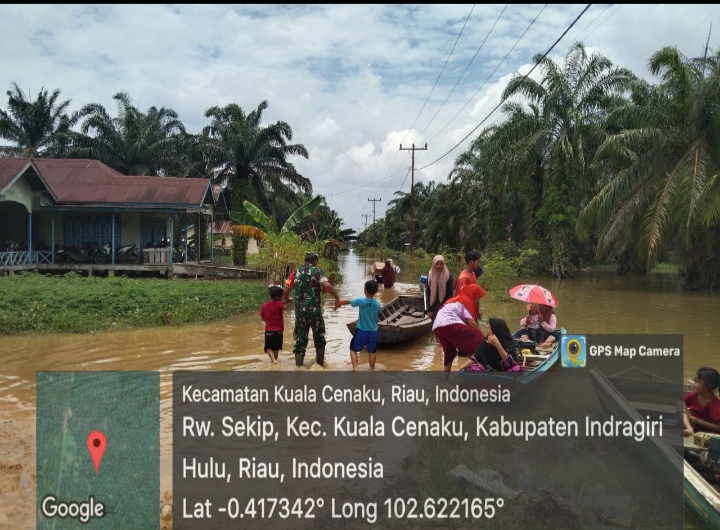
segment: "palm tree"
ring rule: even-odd
[[[544,163],[547,147],[550,142],[540,109],[536,104],[525,106],[515,102],[505,103],[502,110],[507,117],[505,122],[491,126],[482,131],[471,145],[470,149],[456,159],[451,179],[465,192],[461,195],[475,205],[475,211],[470,213],[469,220],[477,224],[477,217],[486,220],[475,229],[467,231],[469,237],[476,240],[469,247],[483,248],[485,242],[505,241],[510,236],[518,241],[524,239],[545,240],[545,232],[542,219],[538,215],[546,183]]]
[[[49,95],[47,90],[41,89],[35,101],[30,100],[15,82],[7,93],[9,98],[7,111],[0,111],[0,137],[14,144],[13,146],[0,146],[0,155],[5,156],[38,157],[62,157],[66,151],[70,137],[70,130],[77,120],[77,116],[66,114],[70,101],[59,102],[60,89],[56,89]]]
[[[81,127],[81,134],[76,135],[73,152],[75,156],[97,159],[125,175],[152,175],[161,176],[171,174],[170,170],[177,169],[173,162],[179,142],[187,140],[185,129],[176,112],[171,109],[151,107],[144,113],[134,106],[128,94],[121,92],[112,97],[118,102],[118,116],[112,119],[103,106],[96,103],[85,105],[79,113],[84,120]]]
[[[658,86],[638,85],[634,103],[620,108],[609,117],[622,126],[622,130],[605,141],[597,155],[597,164],[612,167],[613,173],[582,213],[580,228],[587,233],[595,223],[600,227],[598,250],[600,255],[632,252],[643,267],[649,269],[665,249],[677,242],[686,288],[709,287],[720,284],[720,272],[717,265],[720,248],[720,52],[712,55],[706,45],[702,58],[687,59],[674,47],[666,47],[655,53],[649,61],[649,71],[661,80]],[[639,237],[628,238],[628,233],[634,226]]]
[[[552,257],[552,272],[559,277],[570,276],[575,268],[572,263],[578,207],[593,188],[595,179],[591,164],[596,151],[606,137],[605,118],[610,107],[616,100],[611,96],[624,93],[635,76],[629,70],[614,67],[609,59],[599,54],[588,55],[582,43],[575,43],[567,54],[562,68],[549,58],[538,55],[534,58],[542,73],[542,78],[539,82],[529,77],[517,76],[511,80],[503,94],[503,99],[522,95],[533,105],[534,126],[528,129],[525,137],[521,136],[505,148],[526,149],[513,155],[524,161],[519,167],[529,176],[535,174],[543,178],[543,193],[537,214],[545,230]],[[536,157],[542,152],[542,162],[538,167]]]
[[[211,124],[203,129],[202,133],[206,140],[205,152],[211,164],[217,168],[217,179],[228,179],[231,192],[231,209],[240,210],[245,200],[254,201],[267,211],[272,210],[269,196],[291,198],[297,191],[312,194],[312,186],[310,180],[300,175],[287,159],[289,155],[309,156],[302,144],[288,144],[294,134],[287,123],[280,121],[267,126],[262,126],[262,115],[269,102],[263,101],[249,114],[236,104],[230,104],[222,108],[215,106],[208,109],[204,115],[212,119]],[[248,239],[235,236],[233,240],[234,263],[245,264]]]

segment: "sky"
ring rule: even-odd
[[[573,42],[582,41],[590,53],[600,53],[649,81],[655,81],[646,68],[651,55],[666,46],[676,46],[687,58],[700,56],[709,37],[710,49],[720,49],[720,30],[711,31],[711,24],[720,22],[720,5],[535,4],[449,5],[217,5],[68,5],[12,4],[0,6],[0,88],[8,92],[14,82],[34,101],[40,91],[60,89],[60,101],[70,100],[70,111],[89,103],[101,103],[112,117],[118,115],[114,95],[124,91],[143,113],[151,106],[175,110],[189,133],[198,134],[210,121],[204,114],[209,107],[236,103],[248,113],[267,100],[262,123],[287,122],[294,132],[291,142],[305,145],[310,158],[290,157],[300,173],[311,180],[314,193],[324,195],[329,206],[340,214],[346,228],[361,229],[383,214],[397,192],[409,193],[412,180],[446,182],[454,162],[483,128],[504,118],[498,109],[504,88],[513,75],[528,73],[535,55],[546,53],[565,32],[548,56],[561,63]],[[411,171],[411,151],[399,149],[415,147],[415,172]],[[7,96],[0,96],[0,108],[7,109]]]

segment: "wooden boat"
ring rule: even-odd
[[[409,341],[420,337],[432,330],[432,321],[426,314],[424,310],[424,301],[422,296],[415,296],[401,295],[383,306],[378,321],[378,344],[392,344]],[[349,331],[354,334],[357,326],[357,320],[347,324]]]
[[[666,380],[648,372],[632,369],[613,376],[607,376],[594,368],[590,372],[597,396],[605,413],[618,419],[638,421],[643,419],[647,413],[660,413],[674,423],[679,423],[675,402],[688,388],[679,383]],[[705,479],[702,467],[689,461],[689,451],[697,449],[691,437],[683,437],[680,433],[683,426],[677,425],[678,434],[673,438],[650,438],[651,444],[642,446],[648,448],[643,455],[650,464],[660,473],[661,477],[674,486],[678,472],[684,473],[683,495],[685,507],[690,511],[709,529],[720,528],[720,485],[711,483]],[[667,396],[663,403],[658,403],[658,396]],[[686,457],[681,460],[678,456],[679,451]]]
[[[553,349],[548,351],[532,350],[524,354],[520,339],[522,329],[519,329],[512,335],[518,345],[517,361],[524,367],[524,372],[460,372],[459,376],[463,382],[473,386],[494,387],[499,383],[510,390],[512,396],[529,384],[536,380],[546,372],[555,370],[559,363],[559,342],[555,341]],[[565,329],[561,327],[561,334],[568,334]]]

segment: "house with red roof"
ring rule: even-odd
[[[152,242],[172,238],[174,214],[181,214],[185,228],[193,222],[214,224],[214,214],[227,209],[221,189],[214,189],[209,179],[147,176],[125,176],[97,160],[75,159],[15,158],[0,157],[0,267],[30,266],[42,263],[54,264],[58,256],[56,250],[62,246],[81,246],[91,242],[113,249],[107,263],[115,264],[115,248],[133,244],[142,250]]]

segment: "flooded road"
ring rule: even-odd
[[[28,335],[1,337],[0,397],[0,528],[34,528],[35,466],[35,373],[39,371],[119,371],[151,370],[160,372],[161,396],[161,491],[171,491],[171,375],[174,370],[273,370],[288,371],[296,369],[292,352],[293,315],[291,310],[285,315],[285,336],[279,364],[273,368],[263,350],[263,324],[257,314],[211,324],[156,328],[82,335]],[[553,291],[559,300],[558,323],[572,333],[678,333],[684,335],[685,358],[684,375],[690,379],[699,366],[710,365],[720,369],[715,342],[711,337],[711,319],[720,307],[717,294],[684,292],[679,279],[663,276],[631,278],[605,274],[579,273],[577,278],[570,280],[543,279],[543,285]],[[431,333],[425,337],[402,345],[378,348],[377,366],[378,370],[442,370],[441,350]],[[327,333],[326,370],[352,371],[348,353],[350,334],[345,324],[357,318],[357,310],[348,306],[333,312],[331,298],[327,296],[325,314]],[[337,289],[342,299],[363,296],[363,283],[370,278],[369,267],[373,260],[362,258],[351,252],[342,256],[340,265],[344,281]],[[400,262],[401,270],[394,288],[386,290],[381,286],[377,298],[384,304],[399,294],[419,294],[419,275],[428,273]],[[505,318],[513,330],[524,313],[525,307],[521,302],[495,302],[481,300],[485,330],[488,316]],[[314,364],[314,349],[311,339],[304,367],[314,370],[324,369]],[[361,354],[360,369],[367,370],[367,355]]]

